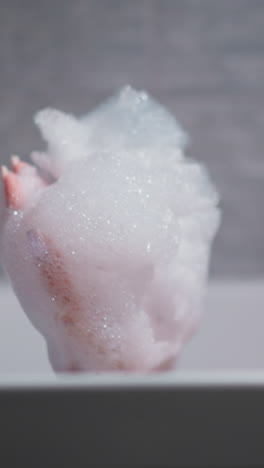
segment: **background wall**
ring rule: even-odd
[[[0,160],[6,163],[10,154],[16,153],[26,159],[31,150],[41,148],[42,144],[32,122],[32,114],[41,107],[54,106],[80,115],[128,82],[137,88],[145,88],[171,110],[191,136],[190,154],[206,163],[222,195],[223,224],[215,244],[212,265],[213,276],[236,277],[261,276],[264,272],[264,220],[262,204],[264,200],[264,2],[260,0],[163,0],[157,1],[107,0],[47,0],[40,2],[33,0],[0,0]]]

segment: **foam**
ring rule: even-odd
[[[6,265],[18,296],[31,317],[36,307],[37,295],[34,304],[23,296],[29,293],[28,281],[36,291],[42,287],[29,259],[26,272],[27,283],[17,279],[16,269],[22,271],[22,266],[16,268],[14,254],[10,246],[12,241],[19,239],[16,255],[16,264],[20,262],[17,257],[31,258],[33,254],[25,240],[26,234],[31,228],[50,239],[59,251],[80,302],[80,309],[74,333],[70,334],[57,321],[50,333],[47,325],[42,327],[47,340],[53,365],[58,370],[70,369],[70,363],[74,362],[80,370],[105,370],[110,369],[149,370],[158,368],[177,355],[183,343],[193,331],[200,318],[202,300],[205,290],[211,242],[219,225],[218,196],[204,167],[184,156],[187,138],[174,117],[146,94],[127,87],[93,112],[79,119],[55,110],[44,110],[37,114],[35,120],[48,144],[47,152],[39,156],[35,153],[32,159],[57,180],[47,187],[25,209],[17,227],[15,217],[11,218],[6,227]],[[40,321],[47,315],[51,324],[57,303],[41,291]]]

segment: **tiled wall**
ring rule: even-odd
[[[207,164],[222,196],[223,224],[215,245],[211,272],[217,276],[259,276],[264,274],[264,217],[262,204],[264,200],[264,2],[260,0],[155,0],[136,1],[130,0],[46,0],[42,2],[30,0],[0,0],[0,152],[2,161],[7,162],[9,154],[16,153],[26,158],[30,151],[42,147],[39,137],[32,124],[32,114],[39,108],[52,105],[68,111],[84,113],[92,106],[124,84],[129,83],[137,87],[146,89],[172,110],[191,136],[192,142],[189,153]]]

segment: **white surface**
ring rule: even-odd
[[[178,370],[212,370],[238,369],[243,370],[264,368],[264,282],[228,282],[224,283],[212,283],[209,288],[206,306],[206,312],[198,332],[184,348],[178,363]],[[51,374],[51,369],[47,357],[45,344],[42,338],[29,322],[8,285],[4,283],[0,285],[1,310],[0,321],[0,374]]]
[[[264,281],[262,282],[230,282],[210,284],[206,305],[206,311],[198,332],[184,349],[179,364],[180,368],[197,369],[264,369]]]

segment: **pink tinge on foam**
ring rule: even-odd
[[[67,272],[61,253],[51,240],[36,230],[32,229],[27,232],[30,248],[37,270],[41,276],[43,285],[49,295],[57,304],[61,311],[59,319],[61,323],[68,327],[73,326],[76,321],[77,316],[80,310],[80,306],[79,299],[71,280],[70,276]]]
[[[23,210],[29,200],[34,192],[43,188],[47,185],[39,175],[35,167],[32,165],[20,160],[19,156],[11,156],[11,171],[4,164],[1,168],[1,173],[4,190],[5,206],[10,209],[15,210]]]

